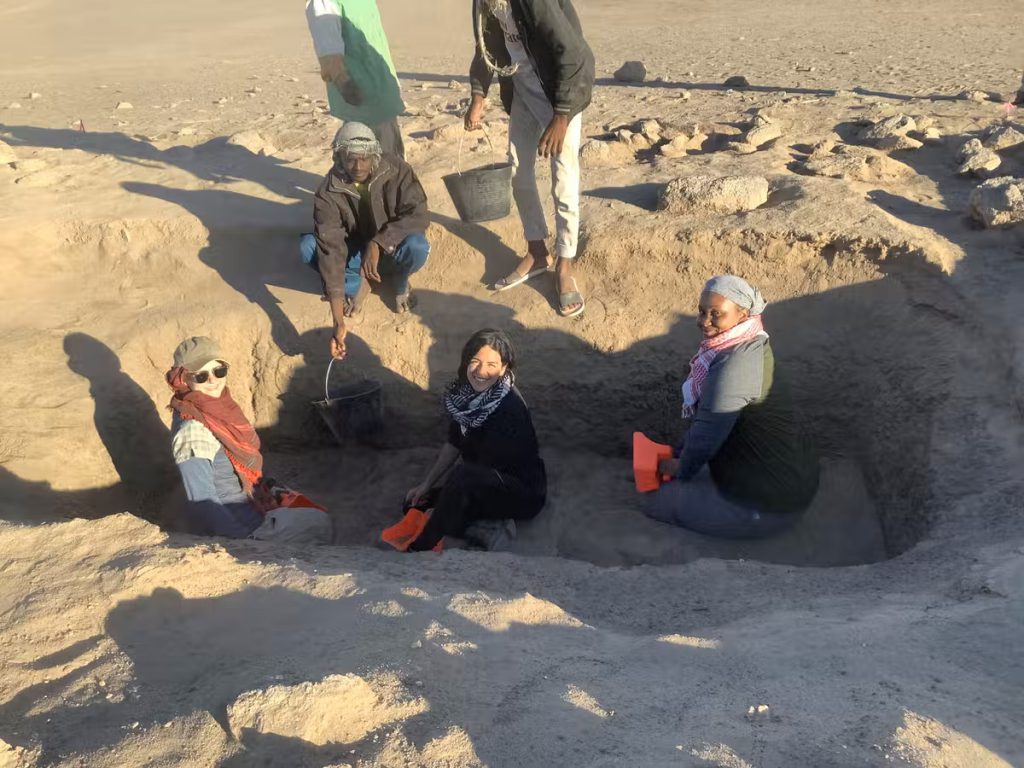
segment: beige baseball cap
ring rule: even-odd
[[[183,367],[187,370],[193,372],[198,371],[205,365],[214,360],[225,361],[217,344],[212,338],[204,336],[195,336],[182,341],[174,351],[173,360],[175,367]]]

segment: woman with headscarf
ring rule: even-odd
[[[172,368],[166,372],[166,380],[173,393],[168,407],[173,411],[171,433],[173,457],[181,475],[187,499],[185,510],[187,527],[190,533],[235,538],[248,537],[296,542],[330,541],[331,524],[324,509],[304,496],[263,477],[263,461],[258,434],[225,385],[229,367],[215,342],[210,337],[192,337],[181,342],[174,352]]]
[[[501,521],[533,518],[544,506],[546,495],[546,475],[529,409],[515,385],[515,352],[506,334],[495,329],[485,329],[475,333],[464,346],[457,377],[444,394],[444,406],[450,418],[448,438],[424,480],[407,493],[407,506],[431,512],[422,532],[404,548],[415,551],[432,549],[446,536],[463,536],[468,526],[476,521]]]
[[[656,519],[710,535],[738,538],[766,537],[790,527],[810,504],[818,488],[818,457],[793,407],[790,392],[776,371],[775,360],[761,317],[767,304],[758,290],[740,277],[725,274],[707,281],[700,298],[697,321],[703,337],[682,388],[683,418],[691,424],[675,454],[677,458],[664,460],[658,469],[673,479],[660,487],[647,514]]]

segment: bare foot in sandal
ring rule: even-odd
[[[558,312],[563,317],[575,317],[582,313],[585,307],[585,302],[582,295],[579,291],[573,272],[573,259],[559,258],[556,270],[556,280],[558,296]]]
[[[546,244],[542,241],[529,241],[528,254],[522,257],[515,270],[494,283],[493,291],[500,292],[521,284],[547,271],[550,267],[550,259]]]
[[[370,290],[370,286],[367,280],[363,279],[361,282],[356,294],[353,296],[345,296],[344,317],[354,317],[359,314],[366,297]]]

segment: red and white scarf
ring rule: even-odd
[[[703,385],[707,377],[710,366],[716,357],[723,351],[760,336],[767,338],[768,334],[764,331],[761,315],[753,315],[732,328],[702,341],[696,355],[691,359],[689,376],[682,385],[682,418],[687,419],[695,415],[700,398]]]

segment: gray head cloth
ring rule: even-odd
[[[758,289],[750,285],[746,280],[734,275],[722,275],[711,278],[705,285],[703,291],[718,294],[732,301],[740,307],[749,310],[751,315],[758,315],[763,312],[767,304]]]
[[[379,142],[373,132],[366,124],[349,121],[343,124],[334,137],[332,148],[334,152],[343,151],[361,155],[380,155],[382,150]]]

